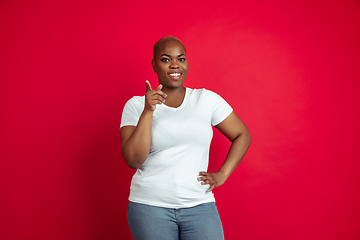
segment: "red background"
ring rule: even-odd
[[[171,35],[179,37],[187,47],[190,70],[185,85],[194,88],[207,88],[220,94],[229,102],[248,127],[253,139],[250,149],[243,161],[223,187],[214,190],[227,239],[327,239],[360,239],[360,156],[359,152],[360,22],[360,2],[355,0],[329,1],[147,1],[39,1],[13,1],[1,0],[0,5],[0,105],[1,122],[0,201],[0,239],[77,239],[132,239],[126,220],[127,199],[131,177],[134,171],[127,167],[120,153],[119,124],[123,105],[131,96],[144,94],[146,78],[156,87],[157,81],[150,64],[153,44],[161,37]],[[222,135],[215,131],[211,152],[211,170],[217,170],[224,158],[229,144]]]

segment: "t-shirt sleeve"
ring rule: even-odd
[[[127,102],[124,107],[121,120],[120,128],[124,126],[136,126],[137,124],[143,109],[143,105],[141,99],[141,97],[136,97],[136,96],[127,101]]]
[[[212,113],[211,124],[214,126],[218,125],[220,123],[224,120],[231,114],[233,110],[231,106],[219,95],[213,92],[208,90],[208,94],[210,98],[210,100],[212,104]]]

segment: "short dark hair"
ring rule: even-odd
[[[172,41],[176,41],[180,43],[181,43],[185,50],[185,54],[186,53],[186,49],[183,43],[177,38],[173,36],[167,36],[165,37],[164,37],[158,40],[155,44],[153,48],[153,59],[155,59],[156,55],[156,53],[160,51],[162,45],[167,42]]]

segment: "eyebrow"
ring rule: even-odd
[[[167,54],[163,54],[159,57],[161,57],[165,56],[170,58],[171,56]],[[180,54],[176,57],[187,56],[184,54]]]

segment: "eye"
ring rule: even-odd
[[[162,58],[161,61],[164,62],[168,62],[171,61],[167,58]]]
[[[179,58],[178,62],[179,60],[179,62],[183,62],[187,60],[184,58]]]

